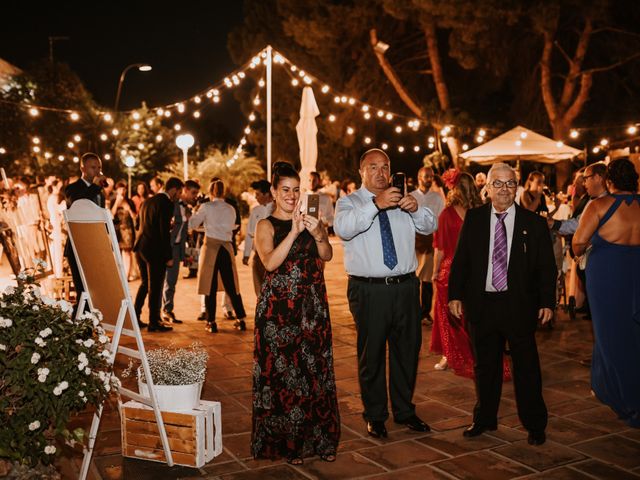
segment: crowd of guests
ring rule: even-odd
[[[575,266],[580,265],[593,321],[595,343],[592,362],[592,391],[631,426],[640,427],[640,380],[635,367],[640,345],[640,285],[636,278],[640,263],[640,202],[637,171],[627,158],[589,165],[577,172],[567,195],[549,193],[542,172],[531,172],[521,187],[516,170],[501,162],[475,177],[452,168],[438,176],[430,166],[418,170],[416,189],[392,181],[391,161],[384,151],[371,148],[360,157],[360,188],[351,180],[321,188],[320,175],[310,174],[310,191],[320,195],[318,216],[307,210],[297,171],[288,162],[274,165],[272,179],[253,182],[256,203],[249,216],[241,263],[251,266],[256,295],[251,450],[255,458],[284,458],[296,466],[312,455],[334,462],[341,433],[332,352],[332,335],[323,265],[334,256],[330,238],[333,234],[343,243],[349,307],[357,329],[357,361],[365,427],[371,437],[386,438],[388,417],[416,432],[430,432],[430,426],[417,416],[413,399],[424,324],[432,326],[430,350],[442,356],[435,370],[452,369],[456,374],[474,379],[477,397],[472,423],[463,433],[470,438],[495,429],[503,381],[513,380],[518,414],[532,446],[545,443],[547,419],[535,333],[538,324],[550,324],[557,302],[557,279],[564,262],[558,261],[554,243],[571,245]],[[208,201],[197,202],[200,184],[172,177],[164,184],[158,179],[137,188],[133,199],[127,199],[126,185],[119,183],[109,187],[96,154],[86,154],[81,161],[81,178],[66,187],[66,202],[61,201],[62,184],[52,181],[50,215],[85,197],[110,210],[116,222],[126,267],[138,266],[141,282],[134,305],[139,317],[148,296],[149,331],[169,331],[178,320],[174,316],[175,289],[190,230],[202,229],[198,271],[198,294],[204,296],[208,332],[217,333],[216,293],[221,282],[235,313],[237,330],[245,331],[247,315],[238,284],[234,235],[240,224],[236,210],[226,201],[224,179],[213,178],[207,187]]]

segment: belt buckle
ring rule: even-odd
[[[390,285],[390,284],[394,283],[393,280],[394,277],[385,277],[385,283],[386,285]]]

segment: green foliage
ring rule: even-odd
[[[211,147],[206,151],[204,159],[195,164],[193,162],[189,164],[189,178],[198,181],[202,187],[201,193],[207,193],[209,184],[213,177],[218,177],[222,179],[225,185],[225,192],[237,198],[243,192],[249,189],[251,182],[265,177],[265,172],[260,163],[255,157],[246,157],[244,151],[238,154],[237,160],[233,161],[235,150],[229,148],[224,152],[216,147]],[[167,171],[160,176],[165,180],[172,176],[183,178],[183,164],[181,160],[168,165]]]
[[[98,406],[106,397],[113,386],[117,387],[119,383],[116,377],[112,377],[109,362],[108,338],[100,325],[101,315],[98,311],[83,314],[77,319],[71,319],[72,306],[67,302],[53,300],[42,295],[35,281],[35,272],[22,272],[18,277],[18,287],[8,287],[0,297],[0,439],[0,456],[32,467],[40,463],[47,465],[52,463],[56,454],[58,441],[79,442],[83,440],[84,433],[80,428],[71,432],[66,428],[71,414],[83,411],[89,405]]]

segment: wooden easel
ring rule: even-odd
[[[102,327],[112,335],[109,345],[110,356],[109,361],[112,366],[117,354],[140,360],[150,392],[150,397],[143,396],[138,392],[122,387],[119,390],[120,395],[144,404],[153,408],[167,464],[173,466],[173,460],[165,428],[160,410],[136,314],[129,290],[123,262],[110,212],[98,206],[89,200],[82,199],[75,202],[64,214],[69,236],[85,290],[78,300],[77,315],[82,315],[87,305],[92,309],[98,309],[103,314]],[[84,450],[84,457],[79,479],[85,480],[88,473],[103,408],[101,404],[94,415],[89,434],[88,446]],[[137,350],[119,345],[121,335],[132,337],[136,340]]]

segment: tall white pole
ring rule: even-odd
[[[188,179],[188,151],[187,147],[182,149],[183,153],[183,177],[185,181]]]
[[[272,154],[272,48],[269,44],[266,48],[267,57],[266,58],[266,74],[267,104],[267,177],[270,182],[271,176]]]

